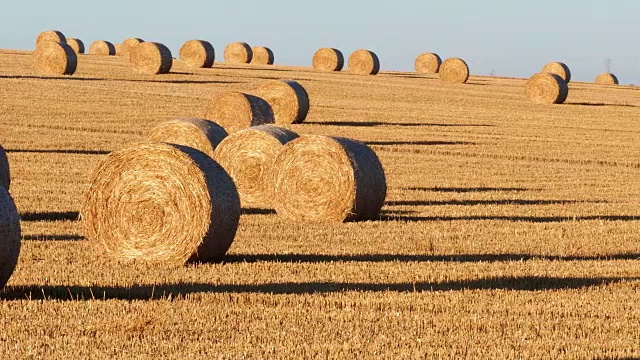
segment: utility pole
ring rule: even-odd
[[[611,68],[612,62],[611,58],[606,58],[605,60],[606,70],[607,68],[607,73],[611,73]]]

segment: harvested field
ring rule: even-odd
[[[563,105],[540,106],[527,100],[524,89],[527,80],[471,76],[464,87],[407,72],[381,72],[375,77],[316,72],[294,67],[242,68],[220,64],[215,71],[189,68],[177,61],[170,74],[155,77],[134,73],[124,57],[85,57],[73,78],[39,75],[28,52],[4,51],[0,51],[0,141],[11,163],[11,194],[21,215],[22,245],[18,265],[0,296],[2,319],[0,358],[146,358],[154,356],[175,359],[227,356],[231,358],[433,358],[639,358],[640,288],[640,92],[637,87],[596,85],[572,81],[569,96]],[[214,92],[247,90],[260,78],[297,80],[308,91],[311,104],[305,123],[286,126],[297,133],[349,137],[364,142],[376,151],[386,172],[388,196],[379,221],[343,224],[292,223],[267,209],[244,208],[234,243],[222,263],[175,266],[120,262],[99,255],[85,237],[78,216],[94,170],[110,152],[143,140],[155,125],[173,118],[198,117]]]

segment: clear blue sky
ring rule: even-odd
[[[548,61],[564,61],[569,65],[577,81],[592,81],[597,74],[606,70],[605,59],[610,57],[613,71],[622,82],[640,84],[640,47],[635,41],[640,33],[640,0],[544,0],[530,1],[506,0],[397,0],[378,3],[374,1],[236,0],[199,0],[163,1],[113,0],[96,3],[89,0],[51,1],[31,0],[11,1],[4,5],[0,17],[0,48],[32,49],[36,35],[42,30],[59,29],[68,36],[82,39],[86,45],[97,39],[119,42],[131,36],[164,43],[176,54],[184,41],[197,38],[211,41],[220,56],[226,43],[234,41],[245,41],[252,45],[263,45],[274,49],[277,64],[308,65],[315,50],[320,47],[337,47],[347,55],[358,48],[367,48],[379,54],[383,70],[411,70],[416,56],[423,52],[435,52],[444,57],[462,57],[469,63],[472,73],[527,77],[538,71]]]

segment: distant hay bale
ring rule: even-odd
[[[10,170],[9,162],[4,148],[0,144],[0,186],[4,187],[5,189],[9,190],[11,181]]]
[[[97,40],[91,44],[89,50],[89,54],[93,55],[106,56],[115,56],[116,52],[115,46],[110,42],[102,40]]]
[[[19,256],[21,244],[21,231],[19,215],[14,202],[9,193],[4,187],[0,186],[0,290],[4,287],[15,270]]]
[[[115,55],[118,56],[123,56],[123,45],[121,44],[114,44],[115,51]]]
[[[164,142],[194,148],[212,157],[216,148],[227,135],[225,129],[213,122],[204,119],[184,118],[180,118],[167,121],[159,124],[152,130],[148,137],[149,141],[156,142]]]
[[[152,75],[169,73],[173,63],[173,58],[169,49],[163,44],[151,42],[144,42],[133,47],[130,54],[129,59],[135,70],[140,73]]]
[[[618,85],[619,81],[617,77],[613,74],[609,73],[603,73],[599,75],[595,78],[595,83],[601,85]]]
[[[293,220],[325,221],[338,222],[371,220],[377,218],[385,200],[386,194],[386,180],[383,168],[375,152],[364,144],[350,139],[336,137],[314,136],[303,136],[286,144],[277,156],[273,166],[274,205],[278,214]]]
[[[71,75],[75,73],[77,66],[77,55],[70,46],[65,43],[58,43],[49,41],[47,42],[42,42],[34,52],[34,63],[39,72],[50,75]]]
[[[214,154],[214,159],[230,174],[239,190],[242,207],[273,208],[273,184],[271,176],[273,164],[277,155],[284,145],[298,137],[296,133],[280,127],[269,125],[262,125],[242,130],[229,136],[219,144]]]
[[[292,80],[286,80],[282,81],[276,80],[263,82],[259,85],[256,91],[257,96],[265,100],[271,106],[276,124],[286,124],[301,123],[306,119],[309,109],[309,98],[308,94],[302,85]]]
[[[543,68],[541,72],[544,73],[548,73],[555,74],[559,76],[568,84],[571,80],[571,72],[568,66],[561,62],[553,62],[546,64]]]
[[[204,153],[189,147],[160,143],[146,143],[111,153],[102,163],[96,173],[86,197],[82,213],[87,238],[112,257],[128,260],[139,260],[180,264],[195,261],[204,262],[218,260],[227,252],[235,237],[240,214],[240,204],[238,194],[233,181],[223,168]]]
[[[440,79],[445,83],[458,84],[467,83],[469,76],[469,70],[468,66],[465,61],[459,58],[449,58],[442,63],[439,70]]]
[[[62,32],[54,30],[50,30],[52,31],[46,31],[42,32],[37,36],[36,41],[36,49],[41,43],[46,42],[67,43],[65,35]]]
[[[85,52],[85,46],[83,42],[81,40],[73,38],[70,38],[65,42],[73,49],[76,54],[84,54]]]
[[[417,73],[434,74],[439,72],[440,67],[442,63],[440,56],[434,53],[424,53],[417,57],[414,66]]]
[[[312,64],[314,69],[327,72],[340,71],[344,68],[344,58],[343,54],[339,50],[332,48],[322,48],[317,50],[313,57]]]
[[[273,51],[269,48],[260,46],[252,47],[252,53],[251,64],[260,65],[273,65],[275,60]]]
[[[189,68],[210,68],[214,65],[215,59],[215,50],[211,43],[201,40],[189,40],[183,44],[180,50],[180,58]]]
[[[216,123],[225,129],[229,134],[252,126],[275,123],[272,107],[264,99],[244,93],[236,92],[224,92],[214,96],[206,105],[204,118],[208,119]]]
[[[348,61],[348,71],[353,74],[362,75],[376,75],[380,70],[380,63],[379,59],[376,54],[368,50],[361,49],[352,53]]]
[[[225,63],[247,64],[251,62],[253,55],[252,49],[247,43],[241,42],[235,42],[227,45],[224,51],[224,59]]]
[[[121,55],[124,56],[129,56],[131,53],[133,48],[142,43],[145,41],[139,38],[129,38],[124,40],[121,44]]]
[[[526,84],[525,92],[527,97],[532,101],[539,104],[560,104],[564,103],[568,95],[568,87],[565,81],[558,75],[549,73],[538,73],[531,77]]]

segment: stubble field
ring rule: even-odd
[[[71,77],[45,77],[34,72],[29,52],[0,51],[0,143],[7,150],[12,172],[11,192],[22,217],[23,244],[19,264],[7,287],[0,294],[0,358],[310,358],[402,358],[441,357],[512,358],[640,358],[640,98],[640,88],[572,83],[566,105],[540,107],[525,100],[523,79],[472,77],[467,85],[444,85],[435,77],[389,71],[373,77],[318,73],[305,68],[224,66],[192,72],[177,61],[170,75],[145,76],[133,74],[123,57],[80,56],[78,73]],[[378,154],[386,171],[389,191],[380,221],[352,224],[291,223],[266,209],[244,209],[235,243],[223,263],[176,267],[112,261],[85,240],[78,215],[94,169],[109,152],[142,140],[157,123],[176,117],[202,117],[206,101],[217,92],[227,90],[249,91],[266,79],[295,79],[307,88],[312,106],[305,124],[290,126],[299,133],[346,136],[368,143]]]

